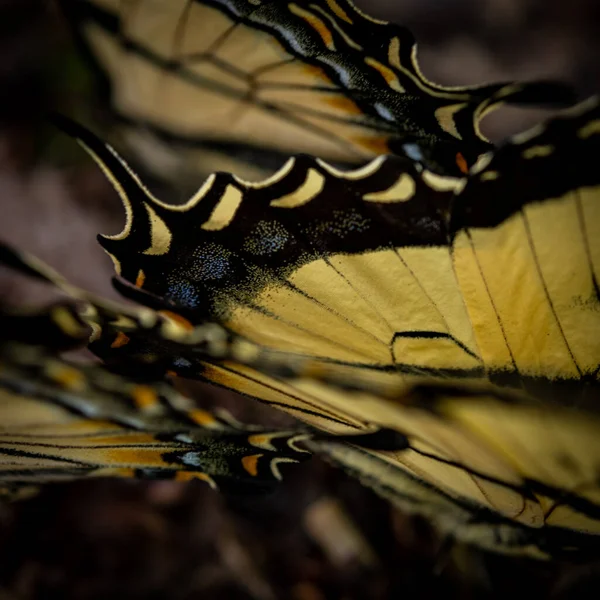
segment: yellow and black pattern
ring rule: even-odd
[[[9,488],[67,478],[104,474],[204,480],[214,487],[260,487],[281,477],[281,463],[295,462],[309,451],[320,453],[402,507],[426,515],[451,534],[490,549],[539,557],[597,552],[600,529],[600,290],[600,181],[597,164],[600,147],[600,106],[595,99],[509,142],[495,152],[478,131],[482,116],[500,103],[569,102],[566,88],[549,84],[503,84],[470,88],[445,88],[429,82],[419,70],[412,34],[400,27],[370,19],[346,0],[279,2],[274,0],[62,1],[79,34],[110,85],[111,100],[131,144],[147,156],[156,152],[138,127],[202,150],[202,157],[241,149],[297,153],[265,181],[247,181],[228,173],[212,174],[186,204],[175,206],[156,199],[112,148],[67,120],[58,121],[96,159],[123,201],[127,219],[122,233],[100,237],[118,272],[114,283],[124,295],[146,306],[133,308],[107,302],[71,285],[34,258],[0,246],[1,261],[60,287],[77,305],[60,304],[39,315],[3,313],[0,383],[0,480]],[[261,400],[304,420],[307,430],[279,432],[244,427],[186,404],[168,382],[175,375],[203,379]],[[105,365],[76,365],[55,355],[86,341]],[[339,163],[362,164],[353,170],[340,170]],[[32,325],[41,337],[27,337]]]
[[[296,445],[306,437],[304,432],[268,431],[260,427],[241,424],[224,411],[210,412],[198,408],[166,382],[138,381],[118,375],[99,365],[74,363],[60,358],[55,351],[67,338],[77,343],[82,325],[77,309],[67,304],[58,304],[41,311],[16,313],[4,310],[1,317],[3,337],[0,348],[0,489],[5,496],[17,495],[43,484],[94,476],[110,476],[147,479],[201,480],[215,489],[239,493],[264,491],[279,480],[285,464],[299,462],[308,456],[306,450]]]
[[[213,175],[185,205],[169,206],[152,197],[139,183],[134,174],[101,143],[82,130],[74,131],[118,181],[127,212],[126,228],[118,235],[101,237],[100,242],[116,263],[120,275],[139,289],[172,303],[173,310],[195,324],[214,319],[235,333],[267,348],[370,372],[369,377],[389,378],[388,374],[483,377],[521,387],[549,381],[559,389],[575,383],[579,395],[598,386],[599,344],[586,333],[598,327],[598,184],[594,164],[599,136],[593,127],[599,108],[594,104],[580,114],[558,118],[537,135],[514,140],[475,168],[469,178],[443,177],[401,157],[382,157],[355,171],[337,171],[322,161],[302,156],[293,158],[269,180],[256,185],[225,174]],[[514,189],[516,181],[540,181],[539,185]],[[522,308],[515,316],[514,302]]]
[[[540,556],[578,550],[592,551],[600,531],[598,376],[600,338],[589,333],[600,330],[598,284],[600,207],[596,163],[600,138],[600,107],[593,99],[545,125],[512,140],[494,154],[483,157],[465,178],[442,176],[402,157],[381,157],[356,171],[338,171],[320,160],[296,156],[267,181],[252,184],[226,174],[213,175],[186,205],[168,206],[150,195],[123,161],[87,131],[65,124],[109,174],[124,202],[128,220],[122,233],[101,240],[123,278],[133,285],[120,288],[138,301],[162,301],[194,327],[212,318],[249,343],[264,348],[271,361],[260,364],[237,357],[173,359],[173,371],[196,376],[261,399],[300,418],[329,435],[311,437],[306,443],[406,508],[423,513],[463,539],[494,549]],[[106,341],[95,347],[108,354]]]
[[[419,68],[414,37],[406,28],[371,18],[347,0],[280,1],[276,0],[136,0],[131,2],[88,0],[63,0],[66,14],[70,17],[87,53],[102,72],[113,107],[129,126],[122,127],[129,142],[160,171],[157,150],[153,154],[147,131],[153,130],[169,142],[161,149],[168,150],[175,142],[182,145],[169,164],[189,155],[202,171],[222,169],[241,172],[230,156],[251,154],[254,170],[267,150],[284,155],[303,151],[335,162],[360,163],[376,155],[402,152],[405,144],[421,154],[436,171],[460,174],[491,146],[478,129],[484,115],[501,104],[572,103],[572,93],[564,86],[547,83],[510,83],[465,87],[444,87],[428,81]]]
[[[339,465],[406,511],[425,515],[441,529],[462,540],[491,550],[540,558],[597,554],[600,531],[600,444],[598,415],[555,406],[491,386],[425,384],[413,386],[396,399],[396,403],[382,403],[380,398],[364,391],[347,391],[298,380],[298,385],[325,399],[350,405],[356,413],[368,414],[388,428],[379,433],[393,431],[395,436],[390,446],[370,448],[355,439],[353,444],[334,436],[307,440],[308,448]]]

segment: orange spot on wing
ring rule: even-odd
[[[135,283],[136,287],[140,288],[143,286],[146,277],[144,271],[140,269],[137,276]]]
[[[125,446],[134,444],[138,445],[143,444],[152,444],[156,443],[156,439],[152,434],[135,432],[137,433],[128,433],[109,435],[103,435],[101,434],[94,438],[89,439],[89,445],[96,445],[101,444],[106,445]]]
[[[319,79],[331,84],[332,82],[331,80],[321,68],[311,65],[303,65],[303,71],[314,78]]]
[[[107,451],[107,457],[111,462],[129,465],[134,465],[137,467],[164,467],[169,466],[162,458],[160,451],[156,449],[126,448],[117,448]],[[128,443],[135,443],[135,440],[127,439]]]
[[[362,114],[361,109],[352,101],[345,97],[341,96],[333,96],[325,99],[324,102],[334,107],[342,110],[342,112],[349,114]]]
[[[241,461],[244,469],[252,476],[257,476],[258,470],[258,459],[264,455],[262,454],[252,455],[243,457]]]
[[[157,405],[159,401],[156,392],[151,387],[144,385],[137,385],[132,389],[131,395],[136,406],[141,410]]]
[[[368,57],[364,59],[366,64],[370,66],[378,72],[379,72],[386,82],[388,86],[396,91],[400,92],[404,92],[403,86],[402,87],[398,78],[394,71],[385,65],[374,59]]]
[[[248,438],[248,442],[253,445],[260,446],[264,445],[265,443],[269,443],[270,437],[270,436],[263,434],[253,434],[255,435],[250,435]]]
[[[54,428],[53,431],[58,432],[64,432],[68,434],[72,433],[77,435],[83,433],[97,432],[101,435],[102,430],[114,431],[115,427],[113,423],[98,421],[92,421],[87,420],[83,421],[78,421],[64,425],[59,428]]]
[[[209,412],[201,409],[194,409],[187,413],[190,419],[199,425],[207,427],[217,424],[215,417]]]
[[[354,142],[366,149],[370,152],[376,155],[388,154],[390,152],[387,141],[386,137],[370,137],[358,136],[353,138]]]
[[[119,332],[116,337],[111,344],[111,348],[119,348],[126,345],[128,342],[129,344],[130,339],[127,335],[122,332]]]
[[[171,311],[166,310],[162,310],[158,313],[174,321],[183,327],[187,330],[192,330],[195,328],[191,322],[180,315]]]
[[[208,475],[204,473],[199,472],[183,471],[178,471],[175,475],[174,480],[180,482],[186,482],[194,480],[200,480],[204,481],[210,485],[214,489],[218,488],[217,487],[213,479]]]
[[[81,372],[74,368],[65,366],[61,366],[60,368],[51,373],[51,377],[53,380],[64,388],[69,389],[81,389],[85,383],[85,377]]]
[[[309,23],[319,34],[327,48],[331,50],[335,50],[335,46],[334,44],[332,35],[330,31],[320,19],[314,18],[316,19],[306,19]]]
[[[467,175],[469,171],[469,167],[467,162],[465,158],[462,153],[458,152],[456,155],[456,163],[461,172]]]
[[[291,12],[302,19],[318,33],[326,47],[330,50],[335,51],[335,46],[331,32],[322,20],[312,13],[294,4],[287,5]]]
[[[124,468],[102,468],[94,471],[90,474],[95,477],[110,477],[131,478],[135,478],[136,474],[135,469],[123,467]]]
[[[326,0],[329,7],[338,17],[350,24],[353,24],[353,22],[344,10],[339,6],[335,0]]]

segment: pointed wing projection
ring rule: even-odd
[[[0,496],[17,498],[35,491],[39,485],[90,477],[106,476],[145,479],[199,480],[223,491],[241,493],[266,491],[281,479],[284,463],[295,463],[309,456],[306,450],[295,445],[307,436],[303,431],[272,431],[238,422],[224,411],[206,412],[176,391],[167,381],[149,381],[121,376],[98,364],[74,362],[62,359],[57,351],[81,346],[90,334],[90,324],[73,304],[60,303],[43,310],[29,311],[2,310],[0,316]],[[2,259],[8,258],[9,249],[4,248]],[[30,269],[39,271],[41,263]]]
[[[600,513],[598,423],[600,332],[598,273],[600,266],[600,183],[596,164],[600,140],[600,108],[594,99],[547,124],[514,139],[478,163],[465,178],[444,177],[402,157],[380,157],[357,171],[339,171],[319,160],[301,156],[291,160],[268,180],[253,184],[225,174],[212,175],[194,197],[182,206],[170,206],[152,197],[120,158],[85,130],[70,128],[116,183],[128,213],[125,229],[116,236],[100,238],[122,277],[133,285],[119,288],[138,300],[159,298],[193,325],[214,319],[233,333],[279,357],[268,365],[204,357],[173,368],[261,399],[302,419],[325,434],[307,443],[403,506],[426,514],[463,539],[496,549],[538,556],[591,549],[597,544]]]
[[[478,128],[483,115],[503,104],[572,104],[572,93],[564,86],[547,83],[506,83],[467,87],[445,87],[429,81],[419,68],[414,37],[406,28],[372,19],[347,0],[327,0],[284,2],[273,0],[134,0],[63,0],[63,5],[88,56],[103,75],[104,85],[115,112],[122,118],[125,138],[156,170],[171,171],[182,161],[203,172],[225,169],[240,174],[255,173],[262,160],[268,172],[283,161],[264,158],[267,151],[281,155],[303,152],[340,163],[359,164],[377,155],[400,152],[403,145],[417,143],[433,169],[458,175],[491,147]],[[239,163],[246,157],[255,167],[242,172]],[[164,142],[159,148],[156,135]]]

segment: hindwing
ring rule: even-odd
[[[402,157],[382,157],[355,171],[340,171],[315,158],[296,157],[268,180],[254,184],[223,173],[211,177],[187,204],[172,207],[151,196],[122,161],[86,131],[72,130],[119,183],[129,220],[121,234],[100,240],[131,287],[120,288],[139,300],[159,297],[193,324],[212,319],[264,350],[271,360],[258,365],[238,358],[213,360],[204,356],[182,371],[261,399],[332,435],[312,437],[307,443],[405,507],[424,512],[461,537],[487,547],[539,556],[593,547],[598,533],[600,450],[597,446],[600,307],[598,291],[600,198],[596,165],[600,138],[598,101],[593,100],[509,142],[480,161],[465,178],[442,176]]]

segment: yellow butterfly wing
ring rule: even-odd
[[[598,415],[564,408],[514,395],[496,388],[451,386],[443,385],[417,385],[394,403],[381,404],[381,399],[368,394],[322,386],[319,392],[325,399],[337,395],[340,401],[370,415],[395,433],[405,435],[404,444],[396,440],[387,448],[373,448],[356,437],[353,441],[333,438],[309,440],[309,448],[328,457],[406,511],[424,514],[442,529],[462,540],[493,550],[539,558],[594,553],[600,532],[600,489],[598,482],[600,455]]]
[[[491,146],[479,131],[479,122],[486,113],[504,103],[536,103],[571,102],[571,95],[564,87],[553,84],[504,84],[451,88],[433,84],[423,75],[417,61],[415,40],[407,29],[370,18],[347,0],[280,2],[157,0],[122,2],[118,0],[62,0],[84,48],[103,75],[113,108],[125,120],[122,130],[129,143],[162,175],[180,171],[183,162],[204,173],[223,169],[254,177],[262,168],[271,173],[288,153],[305,152],[342,163],[363,163],[372,156],[399,151],[404,144],[419,142],[421,152],[438,168],[460,172]],[[243,170],[238,166],[246,155],[253,165]]]
[[[123,195],[129,217],[126,227],[119,235],[100,239],[125,279],[152,294],[165,298],[192,321],[202,318],[218,319],[232,330],[267,348],[345,366],[348,373],[369,371],[369,381],[387,381],[389,374],[480,377],[534,389],[538,380],[556,383],[555,390],[583,380],[596,386],[600,351],[598,341],[586,332],[597,330],[598,197],[594,166],[596,105],[581,114],[556,119],[541,133],[512,141],[465,179],[440,176],[407,159],[384,156],[355,171],[338,171],[319,160],[300,156],[291,160],[266,182],[252,184],[226,174],[211,176],[188,204],[176,206],[165,205],[144,190],[124,164],[103,152],[118,180],[132,192]]]
[[[39,485],[90,477],[106,476],[145,479],[200,480],[219,490],[242,492],[262,491],[281,479],[281,463],[295,463],[307,456],[306,451],[295,446],[305,435],[301,432],[271,431],[237,422],[224,411],[210,412],[200,409],[165,381],[142,381],[114,373],[99,364],[69,362],[60,357],[59,350],[77,347],[88,338],[89,330],[80,310],[62,302],[41,311],[0,310],[0,495],[17,498],[36,490]]]
[[[534,546],[550,551],[577,546],[598,533],[598,366],[600,362],[598,279],[599,186],[595,166],[600,135],[598,102],[593,100],[541,127],[513,140],[462,179],[441,176],[404,159],[381,157],[358,171],[337,171],[323,162],[302,156],[292,160],[269,180],[255,185],[224,174],[211,178],[187,204],[176,208],[158,201],[139,186],[130,170],[85,133],[78,133],[100,161],[133,194],[123,194],[129,219],[122,234],[101,240],[123,276],[141,290],[164,298],[191,321],[214,317],[234,331],[269,350],[274,357],[271,369],[243,365],[243,361],[205,361],[197,375],[281,407],[320,429],[343,435],[314,442],[326,454],[397,500],[434,515],[439,511],[442,526],[459,528],[460,535],[479,544],[522,552]],[[494,383],[475,394],[444,387],[428,394],[443,411],[409,405],[419,378],[432,380],[477,379]],[[389,431],[401,436],[382,449],[376,435]],[[526,391],[526,396],[500,392],[499,384]],[[470,527],[473,514],[483,514],[480,526]],[[278,375],[277,367],[288,366],[289,374]]]

